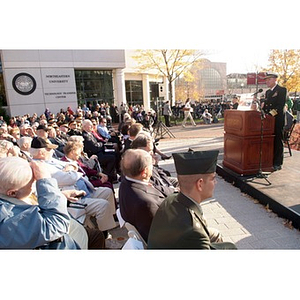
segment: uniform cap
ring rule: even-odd
[[[275,73],[266,73],[265,77],[264,78],[264,79],[273,78],[278,78],[278,75]]]
[[[177,175],[207,174],[216,172],[217,157],[219,152],[218,150],[213,150],[209,151],[192,151],[181,153],[172,153],[174,159]]]

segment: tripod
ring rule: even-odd
[[[170,131],[168,127],[160,120],[162,107],[161,100],[160,101],[157,97],[157,118],[158,122],[155,127],[154,130],[154,138],[161,138],[166,134],[170,135],[168,136],[174,138],[175,138],[174,134]]]
[[[265,115],[264,111],[263,111],[261,106],[258,102],[258,106],[260,113],[261,124],[260,133],[260,143],[259,162],[259,169],[257,174],[252,178],[249,181],[253,182],[255,178],[261,179],[259,178],[265,179],[269,186],[272,183],[268,180],[268,176],[270,175],[270,173],[262,171],[262,155],[263,137],[263,127]]]
[[[168,134],[170,138],[171,137],[175,138],[174,134],[170,131],[166,125],[160,120],[156,126],[154,132],[154,138],[157,138],[158,135],[160,135],[159,138],[161,138],[166,134]]]

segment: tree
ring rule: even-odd
[[[276,72],[279,76],[279,82],[291,92],[296,92],[300,90],[300,50],[293,50],[295,49],[288,50],[271,50],[269,57],[269,67],[271,71]]]
[[[198,71],[203,68],[203,65],[201,61],[201,64],[196,63],[192,65],[196,68],[189,68],[189,72],[187,73],[185,72],[181,77],[176,80],[175,88],[176,92],[176,98],[179,99],[184,100],[187,98],[197,99],[197,100],[201,101],[202,98],[204,98],[204,89],[199,86],[199,82],[200,80]]]
[[[173,103],[173,90],[172,83],[179,77],[185,73],[189,73],[189,68],[195,63],[200,61],[203,54],[200,50],[188,50],[180,49],[170,50],[163,49],[159,50],[137,50],[137,54],[132,57],[138,62],[138,67],[139,71],[156,71],[158,75],[162,75],[166,77],[168,81],[169,93],[169,97],[170,103]]]

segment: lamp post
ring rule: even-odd
[[[243,94],[243,91],[244,83],[241,83],[241,94]]]

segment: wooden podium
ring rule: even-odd
[[[254,175],[258,173],[259,169],[259,164],[261,140],[261,116],[260,112],[251,110],[246,111],[236,110],[225,110],[224,119],[224,156],[223,165],[228,168],[241,175]],[[274,129],[275,119],[268,115],[263,120],[263,131],[262,154],[262,171],[271,172],[273,168]]]

